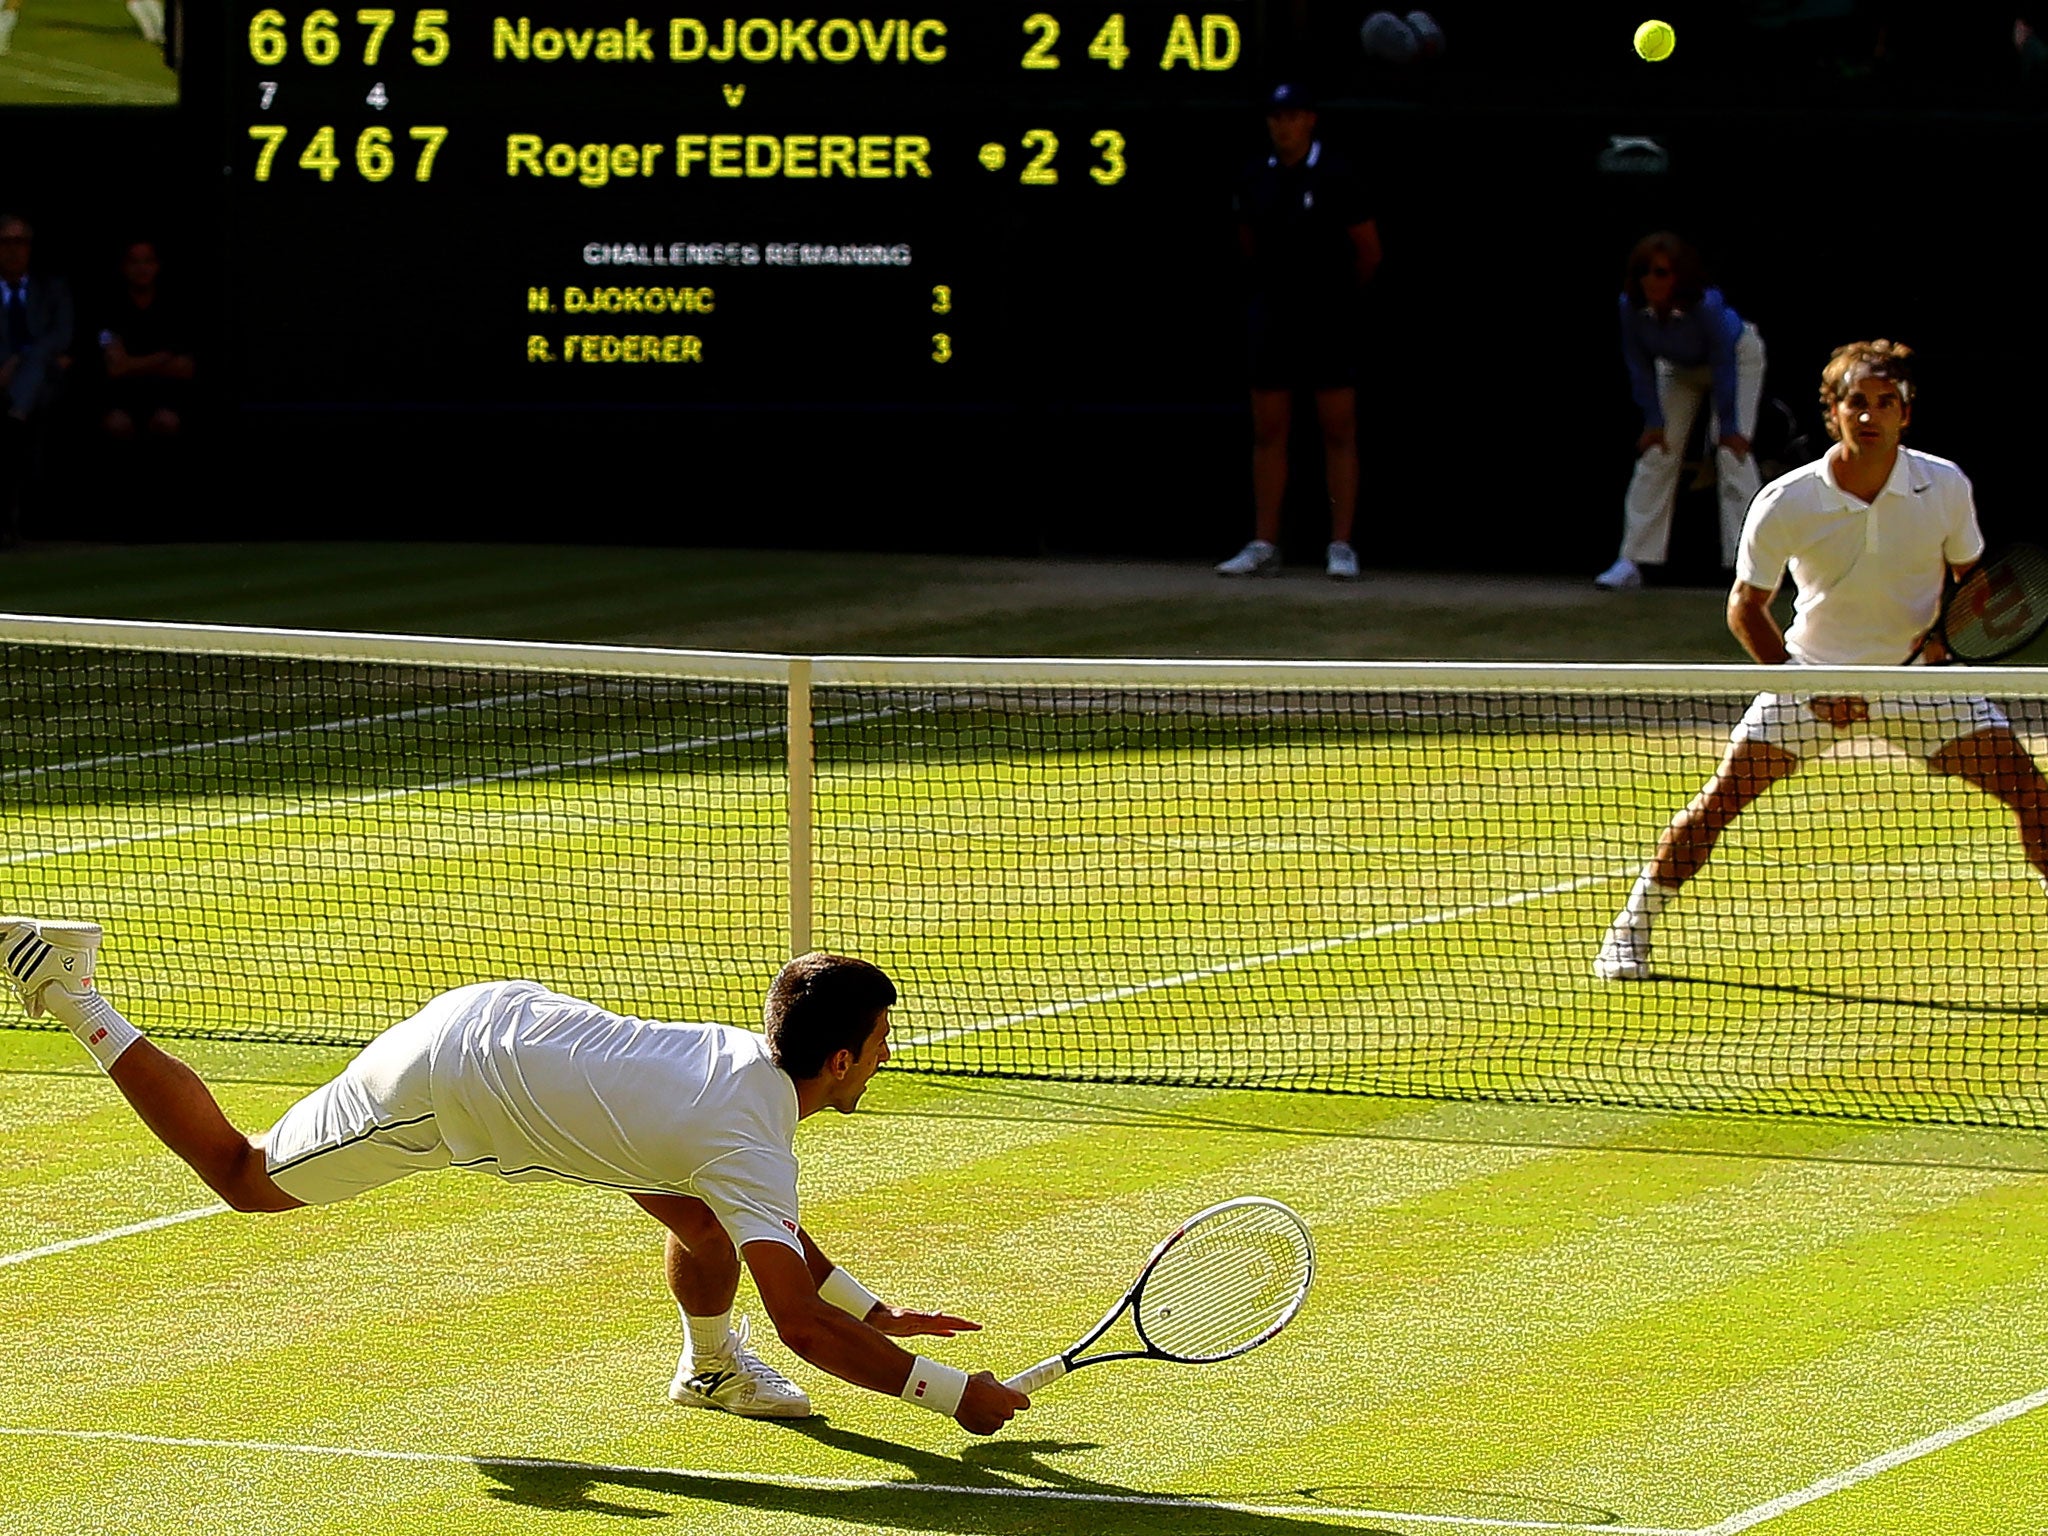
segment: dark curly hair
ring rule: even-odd
[[[770,985],[764,1005],[765,1032],[774,1062],[798,1082],[816,1077],[835,1053],[842,1049],[860,1054],[884,1012],[898,1000],[895,985],[879,967],[858,958],[813,951],[785,964]]]

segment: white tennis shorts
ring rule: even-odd
[[[1868,733],[1880,736],[1908,755],[1927,760],[1951,742],[1983,730],[2010,726],[2007,716],[1994,704],[1980,696],[1917,697],[1874,697],[1867,700],[1869,720],[1842,727],[1831,726],[1813,714],[1809,705],[1815,694],[1764,693],[1756,697],[1734,730],[1733,741],[1762,741],[1801,757],[1819,755],[1840,740]]]
[[[472,986],[439,995],[412,1017],[383,1032],[346,1065],[337,1077],[296,1102],[270,1130],[266,1143],[267,1169],[273,1181],[293,1198],[315,1205],[338,1202],[416,1172],[447,1167],[451,1160],[436,1123],[431,1090],[431,1053],[448,1017],[461,1009],[480,987]]]

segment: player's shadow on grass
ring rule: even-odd
[[[975,1443],[955,1458],[835,1427],[821,1417],[781,1427],[830,1448],[899,1467],[911,1476],[877,1486],[831,1486],[829,1479],[773,1481],[763,1478],[524,1458],[477,1458],[474,1465],[496,1485],[485,1490],[491,1498],[532,1508],[648,1520],[686,1516],[690,1510],[622,1502],[611,1491],[652,1493],[683,1501],[714,1502],[730,1508],[799,1515],[844,1526],[1021,1536],[1061,1529],[1077,1532],[1154,1531],[1170,1536],[1397,1536],[1393,1533],[1303,1517],[1218,1508],[1194,1499],[1152,1493],[1066,1473],[1046,1461],[1047,1456],[1099,1448],[1086,1442],[993,1439]]]
[[[1327,1139],[1400,1144],[1417,1143],[1465,1147],[1508,1147],[1575,1152],[1798,1163],[1825,1162],[1851,1166],[1944,1168],[2037,1174],[2048,1170],[2040,1151],[1996,1157],[1954,1151],[1913,1156],[1895,1152],[1865,1157],[1839,1150],[1807,1146],[1779,1153],[1760,1146],[1717,1148],[1683,1137],[1665,1145],[1633,1135],[1623,1139],[1595,1131],[1578,1138],[1558,1137],[1547,1120],[1541,1132],[1520,1135],[1508,1129],[1492,1135],[1416,1127],[1398,1118],[1362,1127],[1309,1126],[1250,1114],[1206,1114],[1170,1108],[1123,1107],[1104,1113],[1097,1099],[1038,1083],[978,1083],[952,1079],[948,1091],[1021,1104],[982,1111],[861,1109],[864,1116],[939,1120],[1043,1123],[1054,1105],[1065,1124],[1164,1128],[1306,1141]],[[1631,1125],[1640,1112],[1621,1106],[1502,1101],[1491,1106],[1505,1116],[1566,1110],[1582,1116],[1611,1117]],[[1449,1101],[1359,1097],[1359,1105],[1400,1105],[1435,1110]],[[1951,1129],[1969,1136],[1998,1128],[1958,1126]],[[1281,1107],[1291,1101],[1287,1094],[1265,1094]],[[1681,1123],[1688,1114],[1676,1111],[1672,1123]]]
[[[84,37],[142,41],[134,24],[126,21],[110,21],[102,23],[72,19],[45,19],[37,17],[37,28],[46,34],[64,33]]]
[[[1736,992],[1791,996],[1832,1002],[1878,1006],[1935,1015],[1964,1014],[2003,1018],[2048,1018],[2048,1004],[2013,1001],[1993,1003],[1907,997],[1862,989],[1819,986],[1811,984],[1736,980],[1725,976],[1699,975],[1658,970],[1655,981]]]

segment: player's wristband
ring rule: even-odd
[[[817,1289],[821,1300],[863,1321],[880,1300],[842,1268],[834,1267]]]
[[[956,1414],[969,1379],[964,1370],[934,1362],[918,1355],[900,1395],[905,1400],[949,1417]]]

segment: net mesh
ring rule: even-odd
[[[874,958],[898,979],[897,1066],[941,1072],[1847,1115],[2036,1128],[2048,1123],[2039,1034],[2048,902],[2007,805],[1867,731],[1843,741],[1751,806],[1656,925],[1652,981],[1600,982],[1593,958],[1660,832],[1713,770],[1757,683],[1726,668],[1654,685],[1619,671],[1550,669],[1543,679],[1405,667],[1396,683],[1272,666],[1225,687],[1110,676],[1016,681],[1017,668],[840,666],[816,664],[808,877],[796,897],[813,943]],[[404,663],[27,642],[16,628],[0,690],[0,907],[108,926],[102,985],[145,1029],[236,1038],[358,1043],[454,984],[518,974],[641,1016],[751,1021],[792,931],[787,684],[677,653],[663,675],[614,675],[596,651],[582,671],[476,663],[451,644]],[[2048,679],[2016,669],[1999,675],[2000,703],[2029,752],[2048,744]],[[1971,682],[1946,671],[1916,677],[1920,692]]]
[[[153,1033],[341,1044],[363,1042],[448,986],[521,974],[647,1017],[755,1018],[765,975],[784,957],[786,711],[782,690],[758,684],[15,646],[0,687],[0,882],[9,912],[90,918],[107,928],[101,985]]]

